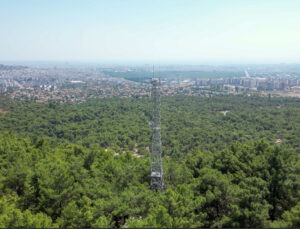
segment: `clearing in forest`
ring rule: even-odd
[[[8,113],[8,111],[0,109],[0,113],[4,114]]]

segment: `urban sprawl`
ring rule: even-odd
[[[124,72],[128,75],[137,70],[127,67],[121,70],[112,68],[106,69],[91,67],[35,67],[13,66],[0,65],[0,93],[9,97],[12,99],[33,100],[37,102],[44,102],[50,100],[55,100],[61,102],[82,102],[89,98],[132,97],[150,97],[150,78],[138,81],[128,79],[116,76],[118,72]],[[226,73],[226,77],[213,78],[195,77],[195,72],[190,79],[187,72],[185,77],[172,77],[172,72],[166,77],[161,77],[162,91],[162,95],[176,95],[181,94],[193,96],[210,96],[216,94],[245,94],[250,95],[255,94],[264,95],[300,97],[300,76],[299,72],[252,72],[244,69],[242,77],[230,77],[230,73]]]

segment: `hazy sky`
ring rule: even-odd
[[[153,0],[47,0],[0,0],[0,61],[111,61],[144,62],[209,63],[263,63],[300,62],[300,0]]]

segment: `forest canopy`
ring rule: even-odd
[[[151,139],[151,130],[149,124],[151,113],[150,104],[147,99],[123,99],[117,98],[98,100],[89,100],[85,103],[73,104],[60,104],[52,101],[45,103],[6,101],[0,108],[8,112],[0,114],[0,227],[156,227],[300,227],[300,167],[299,152],[300,120],[299,116],[300,106],[299,99],[274,98],[270,101],[262,97],[219,96],[207,98],[180,96],[162,98],[162,130],[164,177],[165,189],[162,193],[149,190],[150,170],[149,147]]]

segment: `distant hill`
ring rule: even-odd
[[[0,70],[17,70],[29,68],[26,66],[22,66],[16,65],[14,66],[10,65],[6,65],[0,64]]]

